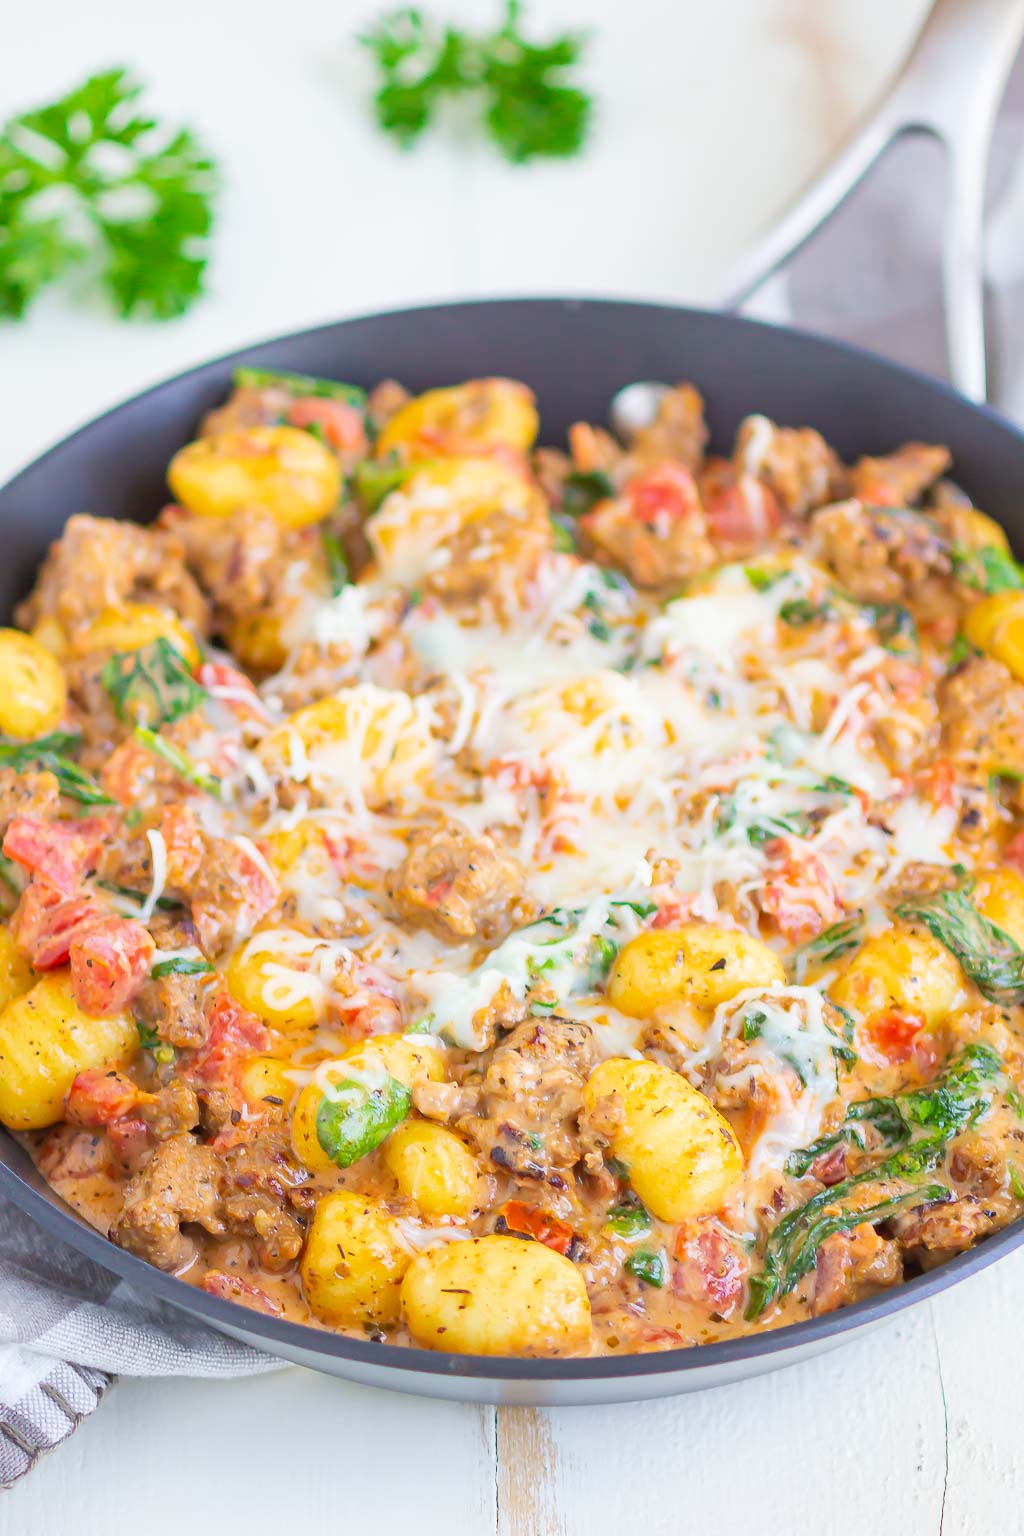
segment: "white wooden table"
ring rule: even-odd
[[[717,7],[698,0],[533,0],[536,25],[591,25],[596,31],[587,75],[602,97],[597,137],[584,162],[522,171],[438,139],[403,159],[375,136],[360,99],[367,75],[348,38],[373,10],[373,0],[313,0],[285,9],[264,0],[181,0],[158,9],[135,0],[49,0],[44,38],[37,6],[5,6],[0,47],[0,116],[53,95],[87,70],[123,59],[153,83],[159,106],[201,125],[226,174],[211,298],[175,327],[122,326],[56,298],[43,302],[24,326],[0,330],[0,479],[79,422],[148,382],[249,339],[371,308],[464,294],[586,292],[697,300],[714,296],[716,275],[825,155],[893,68],[926,3],[922,0],[738,0]],[[243,1383],[118,1382],[91,1421],[0,1503],[0,1536],[107,1536],[114,1527],[160,1536],[227,1520],[250,1536],[270,1536],[295,1519],[319,1529],[372,1521],[375,1530],[531,1536],[716,1532],[977,1536],[1024,1527],[1017,1404],[1024,1354],[1019,1318],[1024,1252],[857,1344],[774,1376],[673,1402],[583,1410],[498,1410],[430,1402],[357,1388],[295,1369]],[[483,21],[497,9],[492,0],[437,0],[442,11]]]

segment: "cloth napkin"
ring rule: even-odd
[[[197,1323],[182,1312],[136,1294],[108,1272],[44,1232],[10,1204],[0,1207],[0,1488],[9,1486],[33,1466],[40,1455],[65,1439],[98,1404],[115,1375],[221,1377],[258,1373],[280,1368],[282,1363]]]
[[[156,1302],[147,1301],[70,1248],[41,1233],[13,1207],[0,1208],[0,1486],[9,1485],[33,1466],[41,1453],[61,1443],[96,1406],[116,1375],[233,1376],[279,1369],[279,1363]],[[943,192],[942,151],[926,140],[904,140],[897,144],[817,236],[744,307],[750,313],[848,339],[935,374],[946,375],[938,254]],[[1000,116],[990,166],[988,235],[990,395],[1005,412],[1024,421],[1024,98],[1024,61],[1017,62]]]

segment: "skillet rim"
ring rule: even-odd
[[[0,1190],[41,1227],[138,1289],[251,1343],[279,1344],[285,1348],[424,1377],[460,1378],[480,1382],[595,1382],[640,1379],[726,1367],[778,1354],[782,1366],[787,1352],[825,1343],[896,1314],[981,1271],[1024,1242],[1024,1216],[936,1268],[834,1312],[738,1338],[647,1353],[559,1359],[463,1355],[389,1343],[373,1343],[271,1316],[210,1295],[116,1246],[83,1219],[47,1185],[23,1149],[5,1129],[0,1137]],[[187,367],[118,402],[49,445],[0,486],[0,522],[6,497],[60,454],[124,410],[196,376],[242,361],[271,346],[298,343],[358,323],[400,317],[413,324],[417,317],[453,314],[466,318],[481,310],[525,311],[578,310],[606,318],[638,312],[716,320],[739,331],[784,333],[817,357],[864,363],[945,401],[966,418],[978,418],[1010,436],[1020,448],[1024,471],[1024,432],[993,407],[968,401],[948,383],[849,342],[835,340],[796,326],[781,326],[729,312],[631,298],[538,296],[478,298],[402,306],[352,316],[262,338]],[[28,1179],[13,1165],[21,1161]]]

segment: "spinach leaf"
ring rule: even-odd
[[[647,1250],[640,1250],[630,1255],[624,1262],[623,1269],[646,1284],[659,1289],[664,1286],[666,1278],[666,1265],[663,1253]]]
[[[133,733],[136,740],[148,750],[168,763],[182,779],[218,799],[223,799],[225,795],[223,782],[200,767],[185,753],[154,730],[144,726],[137,726]]]
[[[566,515],[576,518],[588,512],[600,501],[615,497],[615,488],[613,482],[606,473],[599,471],[584,472],[574,471],[569,474],[565,483],[561,509]]]
[[[957,580],[969,588],[988,594],[1024,588],[1024,570],[1008,552],[994,545],[971,549],[964,546],[954,546],[951,551],[954,574]]]
[[[795,598],[784,602],[779,609],[779,618],[790,627],[806,627],[815,622],[829,618],[830,611],[828,603],[816,604],[805,598]]]
[[[179,651],[165,637],[161,636],[135,651],[116,652],[105,662],[101,674],[101,681],[119,719],[126,723],[154,728],[176,720],[200,707],[207,698],[206,690],[197,683]]]
[[[332,596],[338,596],[350,582],[350,572],[347,558],[339,538],[331,530],[324,528],[321,535],[323,550],[327,565]]]
[[[36,769],[51,771],[56,777],[61,794],[82,804],[108,805],[116,802],[89,776],[65,754],[79,745],[81,738],[71,733],[56,732],[27,743],[17,743],[0,740],[0,768],[9,767],[20,773]]]
[[[882,1220],[909,1204],[949,1199],[951,1191],[943,1184],[918,1186],[863,1209],[843,1209],[842,1202],[852,1190],[867,1184],[912,1180],[934,1168],[941,1161],[950,1139],[984,1112],[992,1101],[987,1085],[994,1089],[1003,1069],[999,1057],[988,1046],[976,1044],[965,1047],[929,1089],[914,1090],[889,1098],[872,1098],[850,1106],[843,1129],[790,1156],[786,1171],[800,1177],[817,1156],[844,1138],[863,1146],[863,1140],[849,1122],[873,1122],[889,1143],[907,1143],[877,1164],[822,1190],[781,1220],[769,1235],[761,1274],[751,1279],[746,1319],[755,1321],[772,1302],[786,1294],[814,1266],[821,1243],[834,1233]]]
[[[361,409],[366,405],[366,393],[363,389],[348,383],[301,374],[245,367],[234,369],[232,380],[235,387],[262,389],[267,388],[280,388],[293,396],[338,399]]]
[[[809,964],[826,965],[840,958],[851,950],[857,948],[861,940],[861,929],[863,921],[863,912],[858,912],[833,924],[818,935],[793,951],[788,960],[789,968],[801,975]]]
[[[863,1147],[863,1139],[856,1125],[866,1123],[873,1125],[888,1146],[900,1146],[910,1141],[918,1129],[925,1129],[931,1139],[949,1140],[986,1110],[991,1102],[991,1091],[1002,1075],[1002,1064],[996,1052],[977,1042],[963,1048],[929,1088],[909,1090],[892,1097],[878,1096],[856,1101],[848,1105],[845,1119],[840,1129],[789,1155],[785,1172],[801,1178],[824,1151],[844,1140]],[[1004,1090],[1008,1101],[1011,1089]]]
[[[955,889],[914,897],[896,907],[896,915],[904,919],[921,922],[935,938],[951,951],[965,972],[988,1000],[1002,1006],[1014,1006],[1024,1001],[1024,952],[1012,937],[999,928],[975,908],[969,898],[971,884],[967,883]]]
[[[399,461],[396,455],[392,454],[377,460],[364,460],[357,464],[351,476],[351,488],[361,506],[369,513],[375,512],[387,495],[401,487],[414,471],[424,465],[408,465]]]
[[[766,1249],[764,1270],[749,1280],[749,1301],[744,1315],[747,1321],[756,1321],[772,1303],[793,1289],[799,1280],[814,1267],[820,1247],[828,1237],[866,1223],[873,1224],[887,1219],[908,1205],[928,1203],[949,1198],[949,1190],[941,1183],[917,1187],[858,1210],[832,1210],[840,1185],[825,1190],[774,1229]]]
[[[346,1080],[336,1085],[322,1099],[316,1115],[316,1134],[321,1148],[339,1168],[346,1168],[375,1149],[407,1116],[411,1107],[411,1089],[387,1074],[381,1086],[370,1087],[352,1080]]]
[[[626,1200],[608,1210],[605,1225],[621,1236],[632,1237],[642,1235],[650,1230],[652,1223],[650,1215],[644,1206],[635,1200],[631,1201]]]
[[[171,974],[183,974],[187,975],[208,974],[214,972],[214,967],[206,961],[179,956],[175,956],[154,965],[150,973],[152,979],[158,979]]]

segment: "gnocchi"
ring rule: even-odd
[[[494,1355],[556,1356],[585,1352],[590,1336],[590,1304],[583,1278],[571,1261],[542,1244],[500,1235],[492,1235],[428,1250],[412,1261],[401,1287],[401,1312],[415,1341],[426,1347],[463,1354]]]
[[[426,1216],[464,1216],[472,1210],[478,1199],[480,1182],[476,1162],[464,1142],[446,1128],[426,1120],[408,1120],[390,1135],[384,1145],[383,1153],[385,1164],[394,1177],[401,1193],[411,1199]]]
[[[955,1007],[964,982],[957,961],[941,943],[926,932],[894,927],[868,940],[855,955],[831,988],[831,996],[836,1003],[866,1020],[891,1009],[921,1016],[929,1026],[938,1023]]]
[[[194,441],[174,456],[168,471],[168,483],[175,499],[193,515],[222,519],[244,506],[264,507],[284,527],[295,530],[320,521],[337,505],[343,484],[338,460],[312,433],[289,426],[264,426],[220,433]]]
[[[401,1284],[411,1256],[399,1240],[398,1229],[380,1204],[369,1197],[341,1190],[325,1195],[317,1204],[301,1263],[301,1279],[306,1300],[317,1318],[331,1326],[387,1328],[399,1321]]]
[[[21,738],[35,738],[52,730],[62,718],[66,707],[67,691],[63,670],[52,652],[37,639],[15,630],[0,628],[0,733]]]
[[[0,1014],[0,1121],[13,1130],[31,1130],[46,1127],[61,1119],[65,1097],[76,1075],[85,1069],[116,1067],[129,1061],[139,1047],[135,1022],[129,1013],[114,1013],[101,1016],[86,1014],[75,1001],[67,971],[55,971],[39,979],[29,991],[9,1002]]]
[[[537,435],[539,420],[532,392],[522,383],[502,378],[477,379],[458,386],[433,389],[406,402],[387,420],[378,437],[376,448],[378,458],[397,451],[410,460],[434,458],[439,455],[468,454],[497,447],[507,447],[525,451],[531,447]]]
[[[695,922],[682,927],[645,931],[625,945],[616,957],[608,981],[608,997],[615,1007],[634,1017],[647,1018],[660,1006],[682,1003],[707,1013],[748,987],[766,987],[786,980],[780,957],[764,943],[745,932]]]
[[[625,1165],[631,1185],[649,1211],[663,1221],[677,1222],[719,1210],[734,1190],[745,1167],[739,1142],[731,1126],[706,1098],[681,1075],[651,1060],[610,1059],[598,1066],[588,1080],[584,1096],[584,1107],[591,1111],[606,1097],[621,1106],[622,1124],[610,1140],[614,1156]]]
[[[192,670],[199,666],[200,654],[195,639],[177,616],[152,604],[125,602],[118,606],[104,609],[87,625],[77,632],[73,648],[78,655],[87,655],[106,650],[126,652],[136,651],[160,638],[165,639],[177,649]]]

